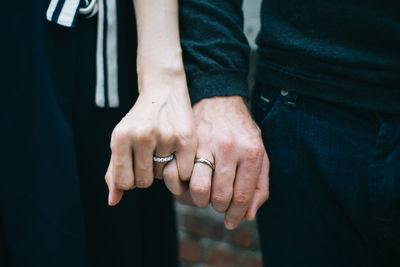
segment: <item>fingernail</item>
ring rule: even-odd
[[[235,228],[234,224],[230,223],[231,222],[226,222],[225,225],[228,230],[233,230]]]
[[[108,197],[108,205],[111,206],[111,195],[109,192]]]

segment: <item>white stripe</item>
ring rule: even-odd
[[[52,18],[55,10],[59,1],[60,0],[51,0],[51,1],[47,10],[46,15],[48,21],[51,21]]]
[[[97,106],[101,107],[105,107],[104,78],[104,71],[103,46],[104,24],[104,0],[98,0],[98,22],[97,41],[96,64],[96,75],[97,73],[96,79],[95,102]]]
[[[108,85],[108,98],[110,107],[119,107],[118,84],[118,54],[117,39],[118,35],[117,20],[117,11],[116,0],[106,0],[107,6],[107,20],[108,24],[107,33],[107,55]]]
[[[57,23],[64,26],[71,27],[74,21],[78,9],[80,4],[80,0],[66,0],[60,13],[59,19],[58,19]]]

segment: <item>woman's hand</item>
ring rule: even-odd
[[[193,115],[187,88],[179,36],[178,15],[178,0],[134,0],[138,40],[137,55],[137,64],[139,96],[134,106],[115,128],[112,135],[111,142],[112,155],[106,177],[106,181],[110,190],[109,199],[109,205],[116,205],[120,200],[124,190],[128,190],[136,187],[145,188],[152,184],[154,177],[161,178],[165,166],[166,174],[164,181],[171,192],[175,194],[182,194],[186,188],[182,182],[190,179],[193,167],[197,145]],[[153,161],[153,156],[164,157],[170,156],[174,154],[174,159],[166,164]]]
[[[175,71],[162,71],[147,77],[139,74],[139,98],[132,108],[114,129],[111,139],[111,146],[112,154],[106,179],[110,191],[109,198],[109,205],[116,205],[120,200],[124,190],[129,190],[135,188],[148,188],[153,182],[154,177],[162,178],[163,168],[168,164],[168,169],[175,171],[178,175],[168,177],[165,182],[169,190],[176,195],[180,195],[186,190],[186,186],[181,182],[190,180],[197,147],[197,138],[195,133],[194,120],[186,83],[183,67]],[[174,154],[174,159],[168,163],[159,163],[153,161],[153,156],[165,157]]]

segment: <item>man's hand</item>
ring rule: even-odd
[[[195,164],[190,182],[190,193],[195,204],[201,207],[207,206],[210,201],[217,212],[226,212],[225,219],[226,228],[235,229],[244,217],[249,220],[253,220],[259,207],[268,199],[269,191],[269,161],[262,140],[260,130],[252,119],[242,98],[238,96],[230,96],[228,97],[215,97],[203,100],[195,104],[193,108],[197,130],[198,144],[197,157],[205,158],[215,163],[215,172],[208,166],[204,164]]]

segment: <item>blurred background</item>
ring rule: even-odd
[[[209,267],[213,266],[240,267],[262,267],[261,256],[257,235],[256,222],[251,222],[243,221],[239,227],[233,231],[226,230],[223,223],[224,215],[214,211],[211,206],[204,209],[194,207],[188,194],[178,198],[176,205],[180,242],[180,258],[182,267]],[[255,64],[257,58],[255,40],[257,34],[260,28],[260,22],[259,13],[261,0],[244,0],[243,7],[245,18],[244,30],[248,39],[252,49],[251,56],[251,70],[249,76],[249,85],[251,89],[253,83],[252,76]]]

